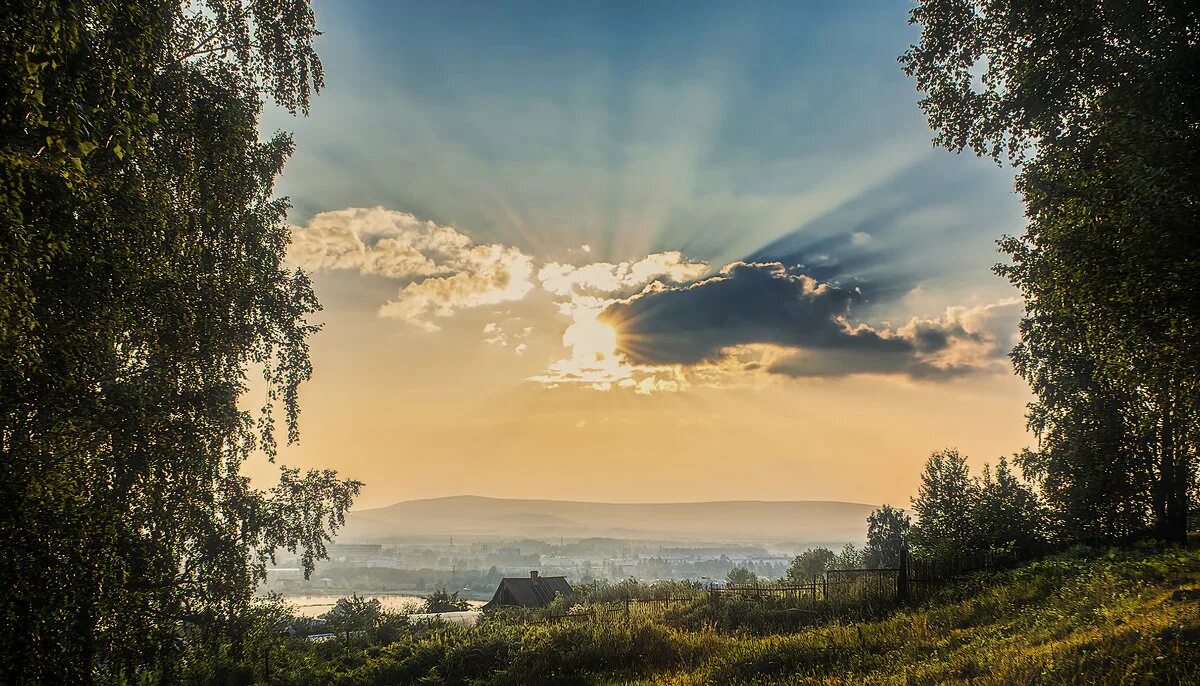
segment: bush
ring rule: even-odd
[[[457,592],[450,593],[444,588],[433,593],[425,600],[424,613],[438,613],[447,612],[464,611],[469,609],[469,604],[467,600],[460,598]]]

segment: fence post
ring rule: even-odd
[[[907,546],[902,546],[900,550],[899,559],[899,567],[897,579],[897,598],[898,602],[903,603],[909,601],[909,552]]]

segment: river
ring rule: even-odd
[[[340,598],[349,597],[343,594],[309,594],[284,596],[283,600],[293,607],[295,614],[303,616],[316,617],[330,610]],[[422,597],[410,595],[386,594],[365,594],[358,597],[379,600],[383,609],[397,611],[410,609],[417,612],[423,610],[425,601]],[[484,604],[484,601],[468,600],[468,604],[472,609],[476,609]]]

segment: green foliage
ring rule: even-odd
[[[1029,207],[1030,223],[1023,237],[1006,239],[1001,244],[1013,262],[998,269],[1025,294],[1028,313],[1022,325],[1024,343],[1013,352],[1018,371],[1029,380],[1039,398],[1031,409],[1031,425],[1042,437],[1040,455],[1031,456],[1032,473],[1046,482],[1048,496],[1066,527],[1094,525],[1086,534],[1118,539],[1152,525],[1160,535],[1181,538],[1186,528],[1187,494],[1195,478],[1199,407],[1195,334],[1178,329],[1196,325],[1195,308],[1181,305],[1200,283],[1191,264],[1200,254],[1192,237],[1200,217],[1194,208],[1194,184],[1200,181],[1200,160],[1182,161],[1178,149],[1196,149],[1198,141],[1183,140],[1166,132],[1137,131],[1152,124],[1132,121],[1127,113],[1100,118],[1088,140],[1068,140],[1043,150],[1017,181]]]
[[[908,546],[907,541],[911,523],[903,509],[897,509],[887,504],[869,514],[868,520],[867,541],[863,553],[864,567],[869,568],[894,568],[899,566],[902,550]]]
[[[953,449],[933,453],[926,464],[918,497],[913,500],[913,508],[918,517],[910,532],[914,555],[932,560],[951,560],[970,557],[983,553],[1000,553],[1002,558],[1029,559],[1046,551],[1048,522],[1043,504],[1031,487],[1019,479],[1011,470],[1006,459],[1001,457],[994,471],[985,463],[981,479],[970,475],[965,457]]]
[[[1195,13],[1187,3],[1065,1],[1048,7],[1006,0],[923,0],[911,12],[910,23],[921,26],[921,39],[898,60],[925,97],[919,103],[936,135],[935,142],[958,152],[968,148],[980,155],[1021,163],[1031,151],[1092,131],[1115,99],[1145,99],[1144,106],[1166,120],[1194,116],[1198,86],[1194,79]]]
[[[942,558],[963,554],[974,550],[977,536],[976,528],[970,517],[978,496],[978,485],[970,476],[966,458],[953,449],[949,449],[932,453],[925,466],[917,497],[913,499],[912,506],[918,522],[910,529],[914,553],[925,557]]]
[[[328,622],[329,629],[333,632],[347,634],[354,632],[370,633],[374,631],[382,614],[381,602],[377,599],[366,599],[354,594],[349,598],[341,598],[337,600],[333,608],[326,613],[323,618]]]
[[[1022,467],[1043,486],[1060,537],[1122,539],[1151,526],[1157,536],[1184,540],[1200,442],[1200,309],[1193,304],[1200,285],[1200,243],[1194,239],[1200,216],[1200,61],[1196,60],[1197,15],[1190,3],[1128,2],[1062,2],[1049,7],[1008,1],[925,0],[912,11],[911,21],[921,25],[921,39],[900,60],[926,97],[920,102],[941,145],[999,159],[1006,156],[1022,169],[1016,181],[1030,219],[1023,236],[1000,241],[1013,261],[996,269],[1022,291],[1027,309],[1013,363],[1038,396],[1030,411],[1030,427],[1039,435],[1039,450],[1023,456]]]
[[[1043,506],[1034,492],[1012,473],[1005,458],[1001,457],[994,471],[986,464],[970,518],[976,530],[978,545],[982,550],[1010,553],[1021,559],[1028,559],[1045,549],[1047,524]]]
[[[732,569],[728,574],[726,580],[732,584],[750,584],[758,582],[757,574],[744,567],[738,566]]]
[[[243,463],[255,455],[275,456],[277,412],[290,442],[298,438],[298,386],[311,375],[307,343],[318,304],[306,276],[285,267],[287,203],[273,197],[275,179],[293,148],[288,135],[259,140],[257,125],[264,97],[301,112],[322,76],[310,44],[316,32],[307,2],[104,2],[17,0],[5,4],[0,40],[0,307],[0,494],[7,505],[0,519],[0,544],[8,558],[0,570],[0,614],[9,634],[0,658],[0,683],[177,680],[184,645],[204,644],[238,653],[254,589],[275,549],[298,551],[309,570],[358,491],[359,484],[339,480],[333,472],[281,469],[277,486],[256,490],[241,473]],[[266,403],[256,414],[239,406],[251,373],[263,376],[254,388]]]
[[[804,583],[811,582],[813,578],[819,576],[829,569],[835,558],[835,554],[829,549],[822,547],[816,547],[805,551],[795,557],[788,568],[786,579],[792,583]]]
[[[846,570],[851,569],[860,569],[864,567],[865,563],[863,551],[852,543],[846,543],[841,550],[828,565],[828,569]]]
[[[272,670],[282,667],[281,663],[298,660],[303,651],[303,639],[290,636],[287,631],[293,620],[290,609],[278,595],[255,599],[237,618],[237,624],[227,635],[216,640],[200,641],[190,640],[184,643],[184,651],[179,665],[181,682],[189,684],[248,684],[266,681]]]
[[[628,599],[662,599],[691,596],[704,589],[707,585],[697,580],[662,580],[651,582],[640,581],[631,577],[618,582],[612,582],[608,580],[596,580],[586,583],[577,583],[572,586],[576,601],[587,603],[604,603],[620,601]]]
[[[469,609],[469,603],[464,599],[460,598],[457,592],[449,593],[443,588],[433,593],[425,599],[424,613],[434,613],[464,611]]]

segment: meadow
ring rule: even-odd
[[[1200,549],[1179,547],[1144,546],[1126,550],[1078,547],[1011,571],[977,574],[949,584],[912,606],[889,609],[862,621],[833,620],[787,630],[759,604],[726,602],[719,616],[705,616],[706,600],[658,612],[536,623],[497,616],[473,628],[444,626],[435,623],[407,624],[380,640],[359,636],[316,643],[295,639],[274,647],[267,662],[250,649],[243,664],[199,660],[188,665],[192,682],[300,684],[326,683],[355,686],[420,683],[473,684],[859,684],[1177,684],[1200,683]]]

